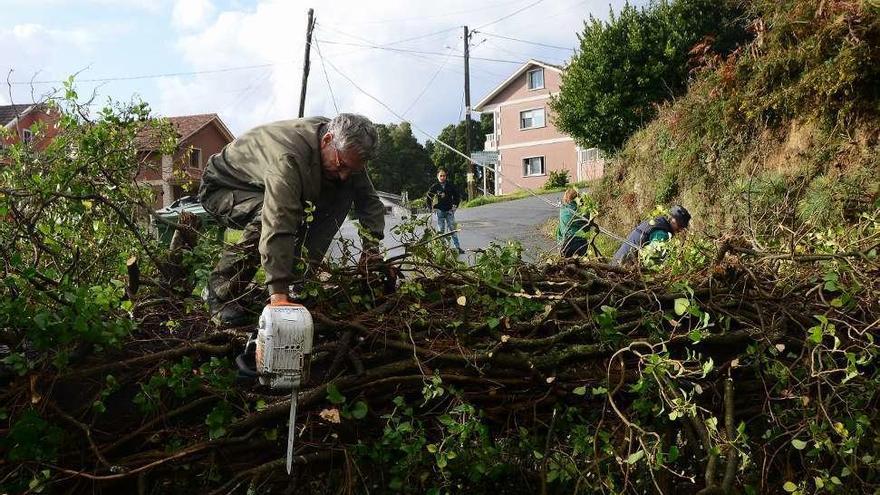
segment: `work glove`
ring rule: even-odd
[[[378,246],[371,246],[364,249],[360,257],[358,264],[358,271],[365,274],[371,270],[377,269],[384,260]]]

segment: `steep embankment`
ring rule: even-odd
[[[764,226],[811,224],[822,227],[852,220],[862,212],[878,209],[878,185],[880,174],[880,1],[773,2],[761,0],[749,4],[753,40],[726,58],[703,54],[701,71],[696,74],[685,96],[662,107],[657,118],[631,137],[612,163],[596,194],[602,205],[603,223],[623,229],[648,216],[654,205],[685,204],[694,215],[693,228],[708,233],[719,233],[737,227],[758,235]]]

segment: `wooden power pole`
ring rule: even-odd
[[[465,102],[466,145],[465,154],[470,158],[472,149],[471,136],[471,113],[469,71],[469,36],[468,27],[464,25],[464,80]],[[474,171],[474,165],[472,161],[468,159],[467,164],[467,187],[468,199],[471,200],[476,197],[476,185]]]
[[[298,116],[300,118],[304,117],[304,112],[307,84],[310,67],[310,51],[312,35],[314,27],[314,12],[311,7],[308,11],[308,15],[306,39],[304,58],[300,99]]]

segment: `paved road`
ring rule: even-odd
[[[500,242],[515,240],[523,244],[525,257],[532,260],[537,253],[556,250],[555,241],[540,233],[540,227],[550,219],[558,216],[558,209],[545,201],[553,203],[560,201],[561,192],[516,200],[491,204],[473,208],[461,209],[455,212],[460,231],[460,240],[462,248],[469,251],[487,246],[492,241]],[[400,218],[390,215],[386,219],[386,239],[384,244],[389,247],[398,244],[391,232],[392,228],[400,223]],[[341,235],[349,239],[357,239],[357,231],[350,221],[346,221],[341,230]],[[338,245],[334,245],[332,255],[338,255]],[[436,217],[431,220],[436,227]]]

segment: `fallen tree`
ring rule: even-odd
[[[723,493],[749,486],[760,492],[816,484],[876,487],[876,385],[877,267],[872,250],[838,255],[765,255],[727,241],[704,270],[679,277],[667,273],[643,274],[584,260],[534,266],[520,263],[515,247],[489,247],[471,268],[437,256],[437,245],[398,260],[406,277],[394,293],[385,294],[381,271],[365,275],[338,266],[324,282],[306,286],[307,304],[315,315],[317,340],[311,379],[301,394],[294,477],[284,473],[283,455],[289,399],[249,384],[235,384],[232,359],[252,328],[220,329],[211,327],[202,309],[191,300],[146,294],[131,309],[138,328],[122,349],[91,354],[63,370],[44,369],[13,380],[4,392],[4,403],[15,420],[6,431],[7,458],[2,468],[7,480],[31,478],[75,492],[280,491],[290,486],[320,494],[331,490],[431,492],[500,490],[508,493],[608,492]],[[847,279],[832,287],[814,265],[819,259],[847,265]],[[838,301],[844,286],[860,288],[848,301]],[[32,435],[40,437],[39,446],[26,444]]]
[[[301,393],[293,477],[283,468],[288,397],[237,379],[233,360],[253,328],[215,328],[197,295],[219,247],[213,235],[196,236],[192,219],[181,219],[173,250],[160,245],[147,234],[138,216],[150,199],[133,183],[134,135],[147,120],[140,106],[84,123],[68,112],[53,146],[39,154],[25,147],[12,147],[0,187],[0,339],[0,399],[0,491],[12,493],[325,493],[329,492],[480,493],[577,493],[870,492],[878,489],[878,384],[876,335],[880,319],[877,254],[880,224],[875,211],[847,228],[779,233],[757,242],[740,238],[675,240],[636,270],[614,268],[592,259],[525,265],[516,246],[489,246],[466,265],[415,222],[397,229],[407,253],[389,261],[404,277],[389,280],[387,265],[363,272],[344,264],[328,264],[321,275],[299,289],[318,326],[311,377]]]

